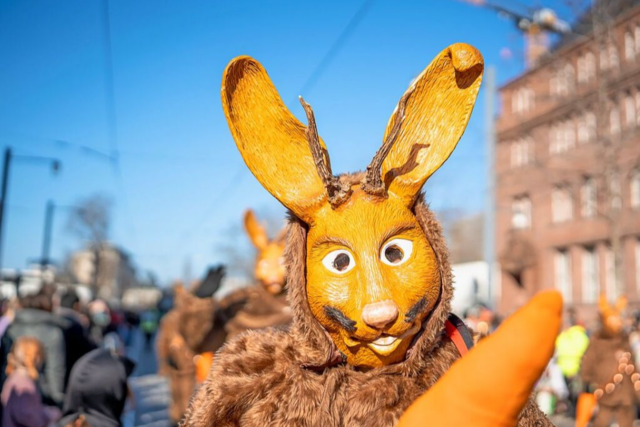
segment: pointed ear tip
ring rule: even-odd
[[[256,69],[264,71],[264,69],[260,63],[260,62],[249,56],[244,55],[233,58],[227,65],[223,73],[222,84],[222,92],[230,91],[233,92],[237,82],[243,76],[251,69],[256,70]]]
[[[465,43],[457,43],[450,46],[449,49],[454,67],[457,71],[464,72],[478,66],[484,69],[484,60],[482,54],[474,47]]]
[[[239,55],[241,56],[234,57],[227,65],[225,69],[225,75],[227,70],[239,68],[243,68],[249,65],[253,64],[260,65],[260,63],[256,60],[250,56],[246,55]]]

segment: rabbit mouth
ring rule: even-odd
[[[412,340],[414,336],[420,331],[420,325],[415,325],[400,335],[392,335],[384,334],[372,341],[368,341],[360,340],[354,337],[344,337],[345,344],[350,347],[354,347],[363,345],[366,346],[379,355],[385,356],[394,352],[404,340]]]

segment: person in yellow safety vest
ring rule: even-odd
[[[563,330],[557,338],[555,343],[556,359],[558,365],[566,381],[569,391],[569,410],[570,414],[574,414],[578,396],[580,392],[580,384],[576,382],[580,368],[582,358],[589,345],[589,338],[584,327],[580,325],[577,320],[575,311],[569,310],[568,314],[569,320],[569,327]]]

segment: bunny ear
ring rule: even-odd
[[[264,249],[268,244],[268,237],[267,233],[265,229],[257,220],[255,216],[253,211],[249,209],[245,212],[244,219],[244,223],[245,229],[252,242],[257,249]]]
[[[242,56],[231,61],[224,72],[221,91],[223,108],[233,137],[245,162],[258,181],[276,198],[299,217],[306,220],[328,199],[324,184],[316,169],[316,165],[307,134],[307,128],[287,109],[265,70],[259,62],[248,56]],[[313,141],[321,158],[319,162],[329,163],[325,145],[320,138]]]
[[[412,205],[425,182],[449,157],[463,134],[474,106],[481,83],[484,64],[481,54],[470,45],[459,43],[446,48],[431,63],[414,81],[399,103],[387,126],[383,145],[368,169],[363,189],[371,194],[384,192],[383,185],[386,190],[406,200],[408,204]]]
[[[554,351],[555,341],[561,325],[562,299],[558,292],[548,291],[536,296],[525,306],[505,321],[496,333],[483,340],[465,356],[454,364],[432,388],[414,402],[399,420],[398,427],[420,427],[428,425],[445,426],[504,427],[516,426],[520,412],[527,402],[535,384],[546,367]]]
[[[601,314],[605,314],[610,312],[612,308],[609,303],[604,293],[603,293],[599,295],[598,304],[599,310]]]
[[[615,306],[616,310],[620,312],[625,310],[627,306],[628,303],[628,299],[625,297],[627,296],[619,296],[616,301]]]

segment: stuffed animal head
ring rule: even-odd
[[[483,69],[483,59],[476,49],[466,44],[455,44],[441,52],[413,82],[398,104],[387,126],[382,145],[364,174],[336,177],[332,173],[327,149],[318,134],[313,109],[301,99],[309,125],[304,127],[287,109],[261,64],[249,57],[237,57],[225,69],[222,86],[222,104],[233,136],[247,166],[267,190],[308,226],[306,249],[306,290],[308,303],[313,315],[329,334],[337,348],[345,355],[349,364],[363,368],[377,367],[401,361],[423,322],[437,302],[441,291],[441,281],[438,259],[412,209],[425,182],[450,156],[466,127],[479,90]]]
[[[610,305],[605,295],[601,295],[599,299],[599,309],[603,327],[606,332],[611,335],[614,336],[618,335],[622,330],[623,324],[622,314],[626,308],[627,304],[627,298],[623,296],[618,297],[614,305]]]
[[[266,290],[272,294],[276,295],[281,293],[284,289],[286,272],[284,262],[285,239],[284,232],[271,241],[265,229],[257,220],[252,210],[245,211],[244,221],[245,229],[250,239],[258,251],[255,269],[255,277]]]

